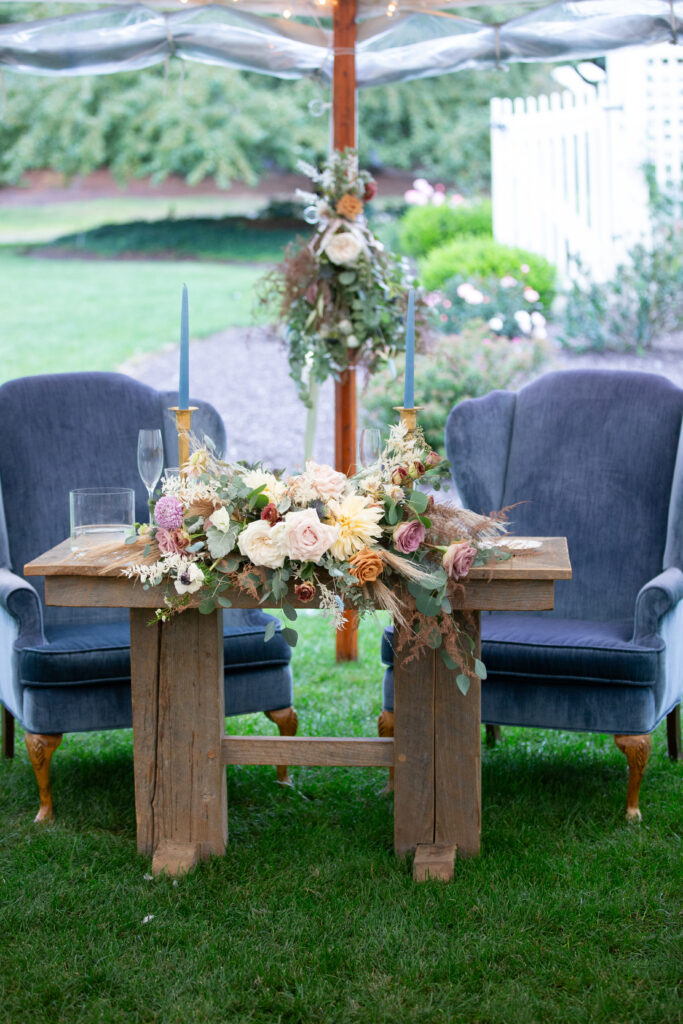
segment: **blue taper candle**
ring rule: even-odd
[[[182,297],[180,343],[179,393],[178,398],[178,408],[185,409],[189,408],[189,319],[187,286],[183,283]]]
[[[414,304],[414,290],[411,288],[409,293],[406,323],[406,353],[404,399],[404,408],[414,408],[414,367],[415,345]]]

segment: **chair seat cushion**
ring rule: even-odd
[[[482,616],[482,658],[490,674],[547,682],[556,679],[566,683],[584,684],[591,681],[621,685],[653,686],[657,677],[658,654],[662,647],[645,647],[631,642],[632,622],[602,622],[554,618],[516,613],[496,613]],[[384,631],[382,642],[382,660],[387,665],[393,664],[393,629]]]
[[[28,686],[54,686],[117,683],[130,680],[129,623],[127,619],[119,622],[54,626],[46,628],[47,644],[24,648],[20,654],[20,676],[22,684]],[[281,635],[281,625],[277,619],[276,634],[266,643],[263,638],[266,626],[274,617],[259,610],[234,609],[224,614],[224,662],[226,674],[236,672],[289,665],[291,650]]]

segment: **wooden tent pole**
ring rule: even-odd
[[[336,0],[333,7],[333,34],[334,56],[332,89],[333,147],[338,150],[356,146],[356,79],[355,56],[357,0]],[[356,368],[350,368],[342,374],[341,379],[335,383],[335,465],[337,470],[350,475],[356,471]],[[346,615],[346,624],[337,634],[336,654],[338,661],[358,660],[357,627],[358,617],[356,611],[348,611]]]

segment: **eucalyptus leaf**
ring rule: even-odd
[[[212,558],[217,559],[221,559],[230,553],[234,548],[240,529],[240,524],[234,521],[225,532],[212,526],[208,528],[206,534],[208,550]]]
[[[215,610],[216,606],[215,602],[213,598],[206,598],[199,604],[198,609],[200,613],[205,615],[210,614]]]
[[[134,544],[139,539],[137,535],[133,534],[125,539],[124,543],[127,545]]]
[[[282,603],[282,610],[285,616],[291,621],[296,621],[297,617],[297,612],[292,606],[287,603]]]
[[[485,666],[483,662],[479,659],[475,659],[474,664],[474,669],[476,674],[479,678],[483,680],[487,678],[487,671]]]
[[[443,647],[440,652],[443,661],[447,668],[451,670],[456,670],[458,667],[456,663],[447,651]]]
[[[264,636],[264,642],[269,641],[274,636],[276,629],[276,622],[273,618],[267,624],[265,629]]]
[[[228,598],[224,596],[218,596],[217,601],[220,606],[224,608],[232,608],[232,601]]]
[[[414,489],[408,501],[409,506],[418,514],[424,513],[429,503],[429,496],[423,492]]]
[[[282,630],[282,635],[285,640],[290,647],[295,648],[298,641],[298,636],[297,632],[293,629],[289,627],[284,627]]]
[[[466,695],[469,689],[470,685],[470,680],[468,676],[461,673],[456,678],[456,683],[459,689],[463,695]]]

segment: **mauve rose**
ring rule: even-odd
[[[404,467],[400,466],[394,469],[391,476],[391,480],[394,485],[401,486],[408,476],[408,471]]]
[[[426,534],[425,528],[417,519],[413,521],[399,524],[393,531],[393,543],[395,548],[399,551],[407,554],[415,552],[423,541]]]
[[[433,468],[441,462],[441,457],[436,451],[431,451],[427,456],[425,461],[428,468]]]
[[[449,576],[454,579],[459,579],[468,575],[478,551],[467,541],[459,541],[451,544],[443,555],[442,563]]]
[[[284,544],[287,555],[294,560],[319,562],[321,557],[330,547],[337,538],[338,534],[338,529],[321,522],[315,508],[308,508],[302,511],[288,512],[284,518]]]
[[[367,202],[372,200],[376,194],[377,190],[377,184],[373,181],[368,181],[365,185],[364,194],[363,198]]]
[[[281,518],[278,512],[277,508],[273,502],[269,502],[262,510],[260,516],[261,520],[267,520],[271,525],[275,525]]]
[[[165,555],[181,553],[186,548],[189,543],[189,537],[181,530],[167,530],[161,527],[157,527],[155,538],[161,553]]]
[[[309,581],[305,581],[295,585],[294,590],[295,596],[303,603],[308,603],[313,600],[315,593],[315,585]]]

